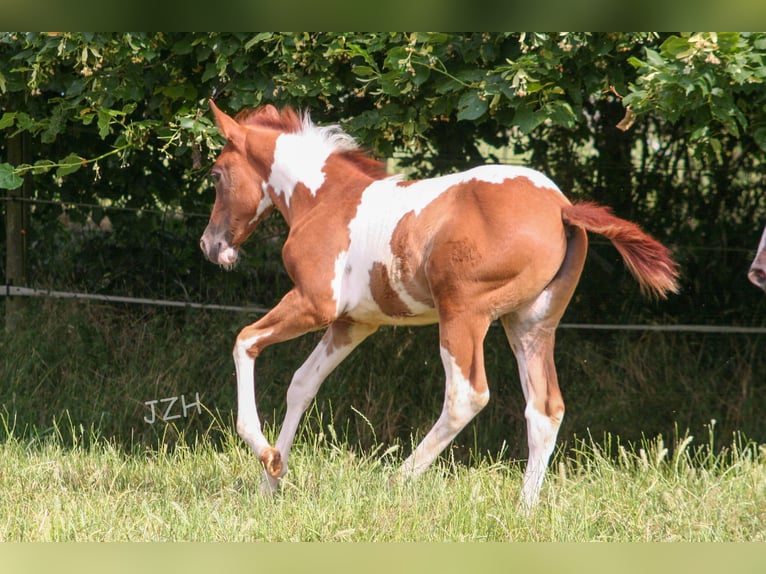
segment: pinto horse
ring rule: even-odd
[[[764,228],[756,254],[751,264],[748,274],[749,280],[755,285],[765,291],[766,291],[766,228]]]
[[[418,182],[387,175],[381,163],[369,158],[339,126],[316,126],[308,116],[268,105],[230,117],[210,101],[216,124],[227,141],[211,171],[217,197],[200,248],[211,261],[230,268],[237,260],[239,247],[271,211],[277,208],[290,227],[283,249],[283,264],[295,285],[271,311],[238,333],[233,351],[238,393],[237,432],[255,452],[265,468],[263,489],[270,493],[287,471],[288,459],[299,422],[326,377],[353,349],[382,325],[439,325],[440,354],[447,379],[442,415],[398,470],[398,480],[419,476],[489,401],[482,343],[493,320],[500,320],[516,358],[525,400],[529,454],[522,487],[522,503],[530,509],[536,502],[565,410],[553,358],[555,330],[576,287],[587,253],[587,230],[610,238],[644,291],[662,297],[677,290],[678,270],[667,249],[632,223],[614,216],[609,209],[592,203],[571,203],[546,175],[524,167],[490,165]],[[287,391],[287,411],[275,446],[271,446],[262,431],[255,399],[255,360],[266,347],[326,327],[322,340],[294,375]]]

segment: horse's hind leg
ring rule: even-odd
[[[526,402],[525,415],[527,427],[529,454],[522,487],[522,502],[526,510],[530,510],[537,502],[550,457],[554,449],[558,432],[564,415],[565,408],[563,399],[559,388],[553,353],[555,338],[555,326],[544,326],[537,323],[532,324],[516,323],[510,316],[500,318],[517,360],[521,384]]]
[[[555,330],[572,296],[582,271],[587,251],[587,234],[583,229],[571,227],[567,229],[567,249],[562,265],[554,278],[527,309],[500,318],[509,342],[517,359],[520,381],[526,402],[525,415],[527,427],[529,454],[522,487],[522,505],[529,511],[537,502],[550,457],[553,452],[565,409],[554,362]]]
[[[449,320],[442,319],[440,326],[440,352],[446,376],[445,398],[441,415],[435,424],[409,457],[405,461],[399,471],[398,478],[403,479],[413,478],[421,474],[459,433],[488,402],[489,396],[484,366],[483,343],[489,323],[483,319],[462,316]]]

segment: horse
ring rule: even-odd
[[[499,321],[515,356],[526,406],[528,457],[519,500],[527,510],[535,507],[565,410],[553,358],[555,331],[581,276],[588,246],[587,231],[609,238],[646,295],[665,298],[678,290],[678,268],[668,249],[633,223],[615,216],[609,208],[590,202],[570,202],[548,176],[524,166],[488,165],[429,179],[409,180],[390,174],[337,125],[317,126],[307,113],[266,105],[229,116],[210,101],[215,122],[226,142],[209,173],[215,185],[215,203],[199,246],[210,261],[229,269],[237,262],[240,246],[273,210],[278,210],[290,227],[282,251],[283,264],[294,285],[274,308],[238,333],[233,352],[237,385],[237,432],[259,458],[264,468],[262,490],[270,495],[287,471],[290,452],[299,423],[325,378],[364,340],[383,325],[422,325],[438,323],[440,355],[445,375],[445,397],[440,417],[391,478],[399,483],[419,476],[489,401],[489,389],[484,366],[483,342],[492,322]],[[274,447],[263,435],[255,398],[255,361],[266,347],[324,328],[320,342],[294,374],[286,393],[286,414]]]
[[[752,283],[766,292],[766,228],[764,228],[756,254],[752,262],[748,272],[748,278]]]

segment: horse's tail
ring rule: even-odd
[[[582,228],[590,232],[601,234],[610,240],[622,256],[627,267],[640,284],[643,293],[665,298],[668,292],[677,293],[679,288],[678,281],[679,274],[678,265],[671,257],[668,249],[641,229],[638,225],[615,216],[609,208],[587,202],[583,202],[562,207],[562,219],[565,224]]]

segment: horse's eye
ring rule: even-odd
[[[221,177],[221,175],[220,171],[216,170],[211,170],[210,175],[210,176],[216,184],[220,181]]]

